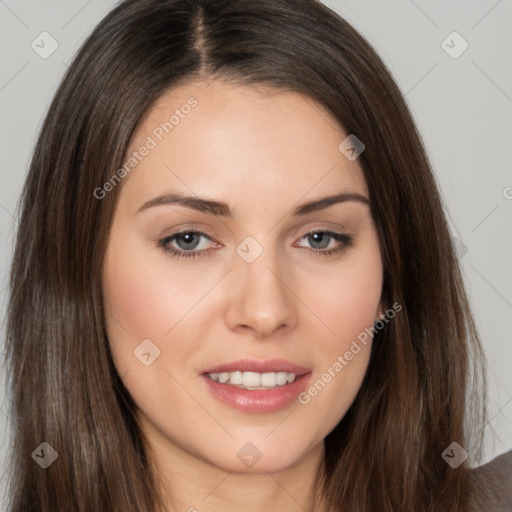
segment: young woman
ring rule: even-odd
[[[484,503],[483,486],[468,463],[480,457],[484,416],[484,368],[481,346],[470,311],[436,183],[404,99],[379,57],[357,32],[321,3],[311,0],[124,0],[104,19],[81,48],[55,96],[39,136],[22,199],[18,236],[11,276],[7,352],[12,388],[14,427],[9,511],[261,511],[473,511],[504,497],[497,491]]]

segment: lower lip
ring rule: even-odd
[[[228,384],[224,384],[214,381],[205,375],[201,376],[212,394],[220,401],[236,409],[247,412],[258,413],[266,413],[278,411],[286,407],[296,400],[299,394],[304,391],[307,386],[311,373],[299,376],[294,382],[273,389],[263,390],[249,390],[236,387]]]

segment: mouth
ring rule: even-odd
[[[261,360],[242,359],[207,369],[202,373],[212,380],[219,383],[249,389],[263,389],[274,388],[295,382],[297,378],[311,371],[309,368],[304,367],[283,359]]]
[[[254,390],[259,390],[274,389],[287,384],[295,382],[297,378],[297,374],[283,371],[277,372],[260,373],[256,372],[243,372],[239,370],[231,372],[210,373],[206,374],[207,377],[216,382],[229,385],[243,389]]]
[[[311,370],[284,360],[275,360],[259,361],[246,359],[211,368],[200,374],[211,393],[222,402],[235,408],[247,412],[260,413],[276,411],[290,405],[305,388],[311,375]]]

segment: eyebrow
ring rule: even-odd
[[[235,214],[226,203],[219,201],[197,197],[188,196],[173,192],[156,197],[144,203],[139,209],[137,213],[148,209],[152,207],[173,204],[177,204],[206,213],[212,214],[217,216],[233,218]],[[369,199],[361,194],[353,192],[345,192],[338,194],[307,202],[299,206],[292,210],[292,215],[299,216],[324,209],[335,204],[353,201],[368,205],[370,204]]]

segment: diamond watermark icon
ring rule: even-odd
[[[36,462],[44,469],[48,468],[58,457],[58,454],[52,446],[46,442],[43,442],[33,451],[31,455],[34,461]]]
[[[452,442],[443,452],[441,456],[452,468],[457,468],[468,458],[468,454],[463,447],[456,442]]]
[[[453,59],[457,59],[466,51],[469,46],[468,42],[463,38],[461,34],[456,31],[452,31],[441,43],[441,48]]]
[[[365,149],[365,146],[361,140],[354,134],[350,134],[349,136],[342,141],[338,147],[339,151],[350,161],[355,161]]]
[[[252,236],[248,236],[237,246],[236,251],[239,256],[247,263],[251,263],[255,261],[263,252],[263,248]]]
[[[44,31],[34,39],[31,44],[32,49],[43,59],[49,58],[58,48],[58,43],[48,32]]]
[[[462,259],[468,252],[468,247],[463,243],[461,239],[455,237],[454,242],[455,250],[457,255],[459,259]]]
[[[135,349],[133,353],[145,366],[150,366],[160,355],[160,349],[149,339],[144,339]]]
[[[248,442],[237,452],[237,456],[244,465],[249,468],[253,467],[262,457],[262,453],[252,442]]]

